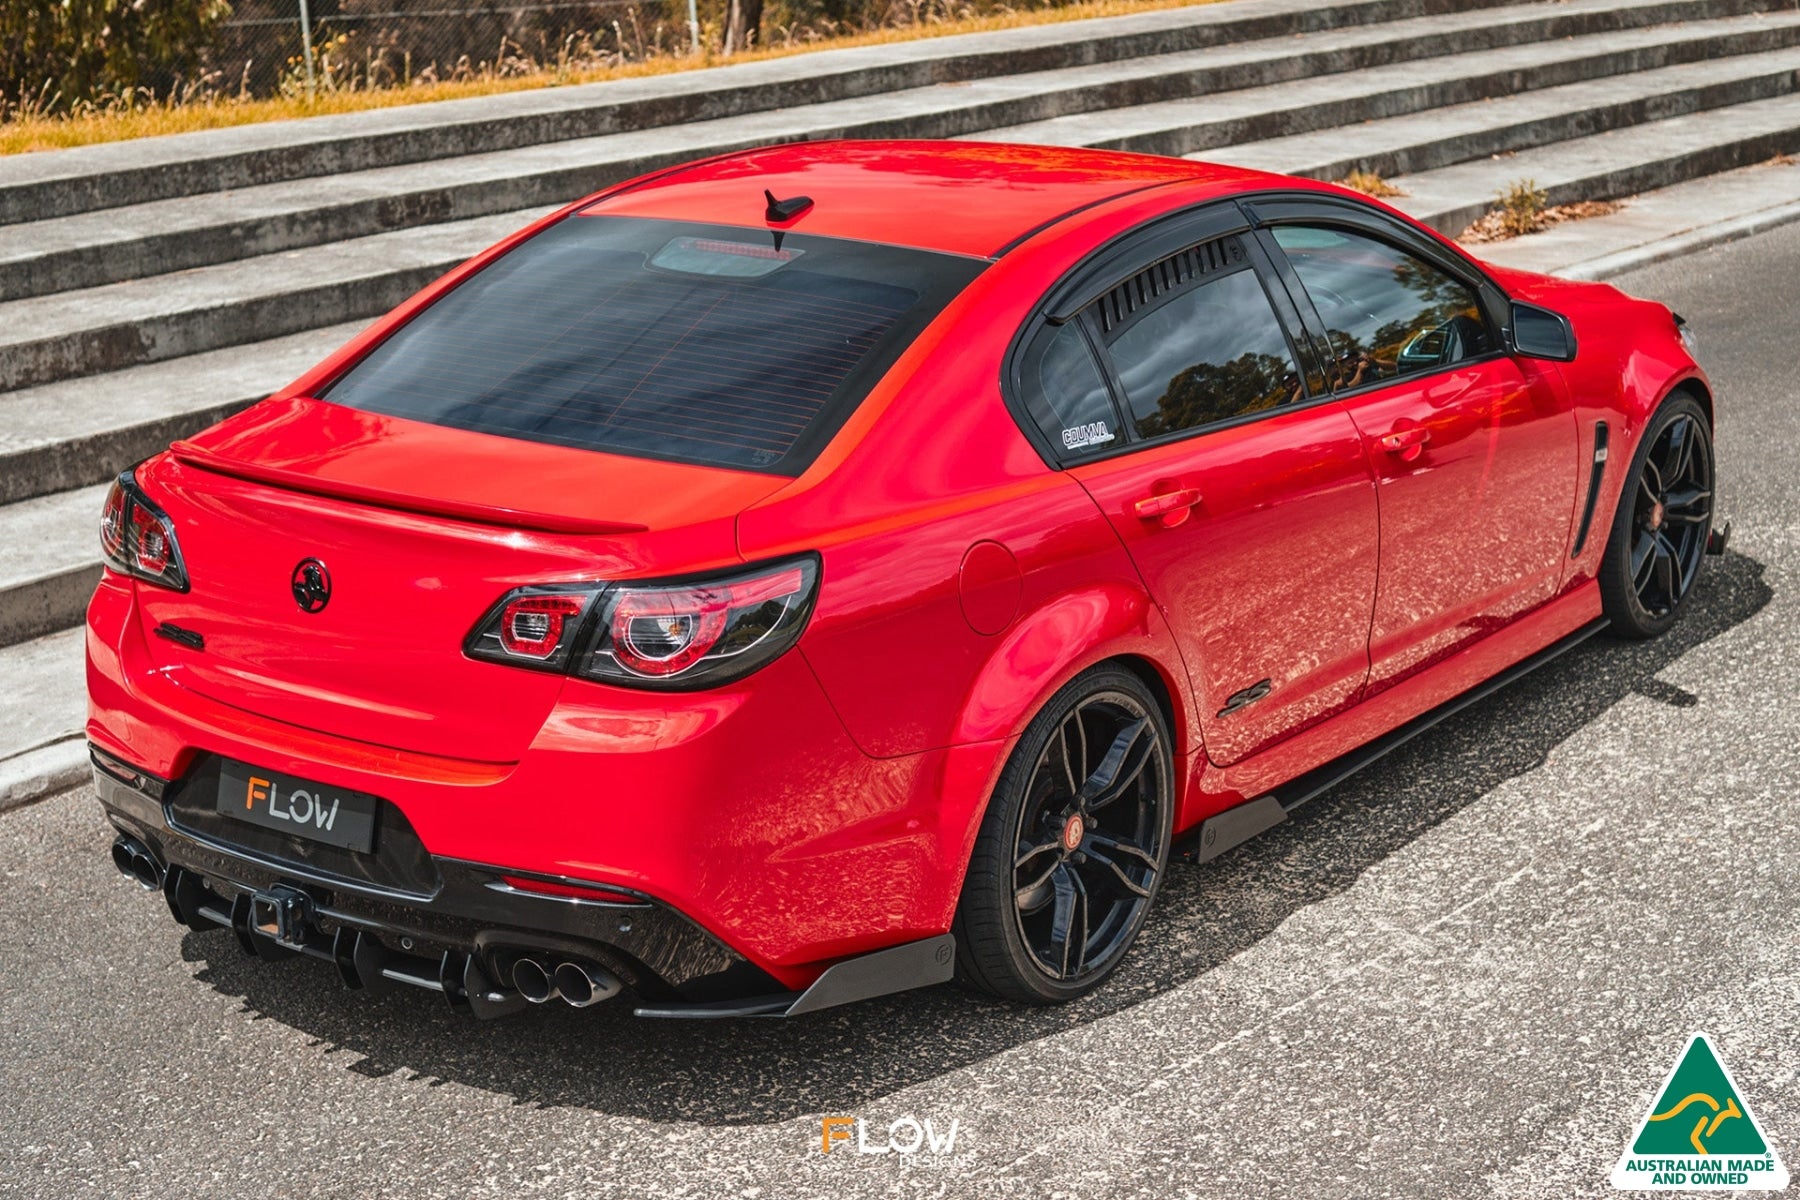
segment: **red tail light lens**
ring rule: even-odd
[[[471,657],[574,674],[600,681],[661,690],[689,690],[715,686],[741,678],[772,661],[796,642],[813,610],[819,576],[818,560],[810,556],[714,576],[652,584],[577,584],[525,587],[508,594],[483,618],[464,648]]]
[[[570,625],[579,620],[589,600],[585,595],[564,594],[523,596],[511,600],[505,605],[500,619],[499,638],[502,649],[508,654],[540,660],[549,659],[562,644]]]
[[[116,478],[104,502],[99,531],[103,555],[108,565],[121,572],[153,584],[182,592],[189,591],[189,582],[172,522],[139,488],[130,470]]]
[[[673,690],[714,686],[744,677],[785,652],[797,640],[810,615],[817,592],[818,560],[807,557],[702,580],[650,585],[617,585],[605,596],[594,641],[577,672],[597,680]]]
[[[528,587],[512,591],[484,617],[464,648],[471,657],[565,672],[584,626],[584,619],[605,585],[595,583]]]

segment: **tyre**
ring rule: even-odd
[[[1638,640],[1658,636],[1674,624],[1701,568],[1711,528],[1714,503],[1714,461],[1710,422],[1695,398],[1679,391],[1669,396],[1654,413],[1633,458],[1599,571],[1604,612],[1617,635]]]
[[[978,835],[953,927],[958,949],[957,975],[966,985],[1014,1001],[1042,1004],[1069,1001],[1094,989],[1117,967],[1143,924],[1167,865],[1174,813],[1171,736],[1160,707],[1140,678],[1119,666],[1101,665],[1079,675],[1053,697],[1027,728],[1001,774]]]

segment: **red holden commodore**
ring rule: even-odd
[[[1029,1004],[1082,996],[1119,967],[1174,856],[1214,857],[1421,729],[1600,629],[1650,638],[1676,621],[1715,533],[1711,391],[1672,312],[1609,287],[1498,270],[1380,204],[1329,184],[1119,152],[962,143],[819,143],[730,154],[621,184],[541,220],[430,286],[282,392],[121,475],[101,517],[106,570],[88,613],[89,739],[117,862],[193,930],[228,928],[252,955],[326,959],[352,988],[417,985],[483,1017],[553,1000],[585,1006],[627,989],[640,1016],[790,1015],[951,978]]]

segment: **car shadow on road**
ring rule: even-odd
[[[186,934],[182,951],[202,982],[241,1000],[249,1011],[300,1030],[364,1075],[396,1074],[483,1089],[532,1106],[568,1106],[659,1121],[723,1125],[772,1123],[820,1113],[853,1113],[900,1089],[941,1076],[1011,1048],[1089,1023],[1194,981],[1262,939],[1295,912],[1347,889],[1363,872],[1504,783],[1541,765],[1552,749],[1632,693],[1683,708],[1706,700],[1654,678],[1678,658],[1754,616],[1772,597],[1759,561],[1734,553],[1708,563],[1684,620],[1664,638],[1644,644],[1599,637],[1437,727],[1301,810],[1287,824],[1203,867],[1174,865],[1138,946],[1108,985],[1078,1004],[1034,1010],[988,1001],[948,986],[898,995],[788,1021],[684,1022],[636,1020],[623,1003],[579,1011],[556,1005],[491,1024],[453,1016],[425,992],[374,997],[345,992],[324,963],[269,965],[242,957],[228,933]]]

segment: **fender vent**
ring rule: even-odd
[[[1594,433],[1594,446],[1589,483],[1582,513],[1570,557],[1575,558],[1581,554],[1586,545],[1608,457],[1608,427],[1605,421],[1596,422]]]
[[[1098,306],[1103,332],[1110,333],[1137,312],[1165,295],[1198,279],[1236,269],[1247,262],[1246,254],[1239,238],[1230,236],[1188,248],[1156,262],[1117,286],[1100,299]]]

